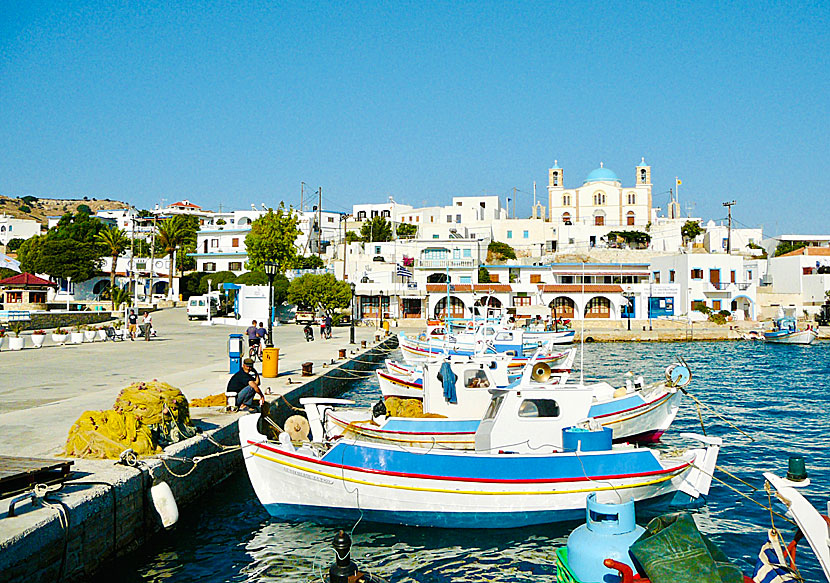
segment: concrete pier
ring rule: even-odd
[[[155,481],[168,482],[181,511],[242,466],[236,421],[241,414],[223,412],[221,407],[191,409],[191,417],[203,433],[167,448],[162,456],[142,459],[135,468],[117,464],[112,460],[74,460],[71,478],[60,490],[48,493],[42,501],[19,504],[13,517],[8,517],[9,497],[0,501],[0,570],[4,581],[78,581],[86,579],[108,561],[141,546],[162,527],[148,491]],[[0,353],[0,454],[51,458],[61,452],[69,429],[84,410],[110,409],[119,390],[133,382],[157,378],[181,389],[189,400],[223,392],[228,379],[227,334],[243,330],[187,322],[183,308],[154,313],[154,323],[160,335],[155,339],[52,347]],[[300,395],[335,395],[345,390],[353,379],[366,377],[351,371],[367,370],[386,355],[394,339],[375,343],[375,328],[356,328],[357,345],[348,345],[349,328],[334,328],[332,340],[305,342],[300,325],[275,327],[275,345],[280,347],[280,377],[262,380],[271,391],[270,402],[283,395],[295,405]],[[301,364],[310,361],[314,363],[314,377],[301,377]],[[338,359],[338,351],[347,348],[347,359]],[[357,350],[361,340],[367,340],[368,349]]]

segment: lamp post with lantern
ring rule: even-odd
[[[355,312],[354,305],[356,284],[353,282],[349,283],[351,291],[350,310],[350,344],[355,344],[355,326],[354,322]]]
[[[268,325],[268,336],[266,345],[269,349],[273,347],[272,329],[273,321],[273,300],[274,296],[273,289],[273,285],[274,279],[278,271],[278,264],[273,261],[266,261],[264,264],[264,270],[269,280],[269,302]]]

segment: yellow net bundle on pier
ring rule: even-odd
[[[135,383],[123,389],[116,399],[112,410],[98,411],[85,411],[70,429],[63,455],[71,457],[117,459],[125,449],[132,449],[137,455],[151,455],[161,451],[162,447],[194,435],[195,431],[190,419],[188,402],[180,390],[162,382],[154,380],[146,383]]]

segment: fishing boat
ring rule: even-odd
[[[383,397],[414,398],[423,399],[423,364],[410,365],[387,359],[385,362],[386,370],[377,369],[376,374]],[[521,377],[523,369],[528,365],[528,359],[522,359],[517,362],[515,357],[504,355],[476,356],[460,356],[456,355],[447,357],[451,360],[473,363],[480,362],[486,365],[498,386],[505,386]],[[576,349],[571,349],[564,352],[547,355],[539,355],[535,358],[535,362],[544,362],[550,367],[552,372],[558,374],[569,373],[573,366],[576,354]]]
[[[818,332],[812,328],[802,329],[798,329],[796,318],[793,316],[780,315],[773,320],[773,330],[764,332],[764,338],[766,342],[781,344],[789,344],[810,345],[818,336]]]
[[[374,443],[345,437],[335,440],[326,439],[320,421],[309,419],[312,437],[281,432],[273,440],[258,432],[259,416],[249,415],[237,421],[246,469],[259,500],[272,516],[290,520],[354,520],[358,518],[381,523],[454,528],[510,528],[576,519],[583,514],[587,496],[593,492],[623,491],[639,502],[655,503],[675,499],[698,499],[708,493],[721,442],[719,438],[687,434],[705,445],[689,449],[668,451],[630,446],[612,446],[611,430],[594,426],[578,427],[593,398],[589,390],[575,387],[558,393],[556,399],[529,391],[494,390],[488,409],[475,434],[475,451],[410,448],[395,444]]]
[[[646,385],[641,378],[627,380],[624,387],[615,388],[607,382],[587,383],[568,383],[568,373],[553,373],[548,365],[538,362],[528,366],[522,379],[507,385],[503,384],[504,375],[497,364],[454,359],[426,365],[422,409],[416,412],[427,417],[386,416],[387,408],[338,408],[342,400],[309,399],[301,400],[309,420],[324,420],[325,435],[329,438],[344,435],[374,442],[395,443],[415,447],[439,447],[457,449],[474,449],[476,431],[495,391],[504,390],[520,393],[529,391],[556,400],[564,390],[583,390],[592,398],[581,415],[595,419],[604,427],[610,428],[615,442],[650,443],[657,442],[676,417],[682,397],[679,388],[688,384],[691,376],[687,368],[677,365],[669,367],[666,380]],[[456,378],[448,388],[447,378]]]

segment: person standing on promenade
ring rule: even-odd
[[[128,330],[130,337],[131,341],[134,341],[136,336],[137,330],[137,326],[138,318],[133,309],[131,309],[128,318]]]
[[[234,392],[237,394],[236,399],[236,406],[242,411],[256,412],[257,408],[254,402],[254,396],[258,395],[263,403],[265,399],[259,386],[260,382],[260,376],[254,368],[254,361],[250,358],[243,359],[241,370],[237,371],[229,380],[227,386],[227,392]]]
[[[327,313],[324,320],[327,338],[331,339],[332,333],[332,320],[331,315]]]
[[[152,327],[152,318],[149,311],[144,314],[142,321],[142,328],[144,336],[145,341],[149,341],[150,339]]]

